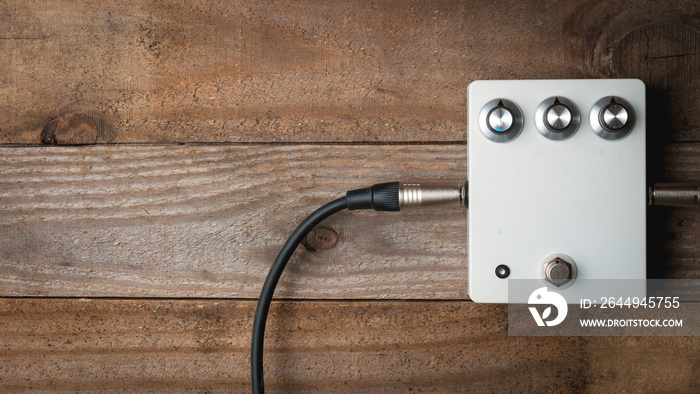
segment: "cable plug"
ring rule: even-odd
[[[422,207],[468,207],[468,182],[460,181],[445,181],[439,182],[432,181],[428,182],[396,182],[377,184],[367,188],[352,190],[345,193],[349,210],[370,209],[378,211],[397,211]]]
[[[658,183],[649,187],[648,199],[649,205],[660,206],[658,205],[691,208],[700,208],[700,184],[694,183]]]

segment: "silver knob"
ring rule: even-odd
[[[557,104],[552,106],[546,111],[545,118],[548,128],[559,131],[565,129],[571,123],[572,115],[570,110],[566,106],[559,104]]]
[[[606,126],[611,129],[616,130],[620,129],[625,126],[628,120],[628,111],[621,105],[616,103],[614,104],[610,104],[603,109],[602,119]]]
[[[514,139],[519,135],[523,128],[524,121],[522,112],[518,106],[510,100],[497,98],[485,103],[479,113],[477,122],[482,135],[493,142],[502,143],[510,141]]]
[[[581,117],[578,108],[574,102],[564,97],[558,96],[554,96],[543,100],[537,107],[535,111],[535,124],[539,133],[551,140],[558,141],[564,140],[571,137],[578,129],[581,121]]]
[[[512,127],[513,123],[513,116],[511,112],[507,109],[503,107],[495,107],[489,114],[488,119],[489,125],[491,129],[497,132],[506,132]]]
[[[608,140],[618,140],[623,138],[632,132],[635,124],[635,112],[631,104],[621,97],[615,96],[608,96],[602,98],[595,103],[591,109],[590,116],[590,124],[593,131],[601,137]]]

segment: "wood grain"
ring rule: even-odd
[[[0,294],[7,296],[38,295],[49,296],[188,297],[255,298],[278,250],[294,227],[314,209],[348,190],[383,181],[426,179],[464,179],[466,172],[466,147],[462,145],[302,146],[136,146],[29,148],[0,148],[0,278]],[[394,213],[365,212],[341,213],[323,224],[336,235],[331,245],[298,250],[285,272],[276,295],[289,298],[356,299],[467,299],[466,212],[462,210]],[[700,278],[700,215],[697,211],[653,208],[649,217],[649,278]],[[700,180],[700,144],[681,144],[666,148],[657,169],[660,180]]]
[[[507,337],[505,307],[461,302],[274,302],[269,319],[266,352],[266,387],[272,392],[404,392],[409,390],[433,392],[568,392],[667,391],[688,392],[698,390],[697,366],[700,361],[700,341],[696,338],[581,338]],[[0,391],[50,390],[163,391],[249,392],[249,332],[255,305],[253,301],[235,301],[3,299],[0,303]]]
[[[403,179],[465,179],[465,146],[246,146],[174,147],[100,146],[76,148],[0,148],[0,233],[0,293],[4,295],[179,297],[257,297],[270,265],[286,238],[301,220],[318,207],[352,189],[384,181]],[[365,212],[342,213],[325,222],[339,234],[340,240],[331,250],[297,253],[289,265],[277,294],[289,298],[466,298],[466,211],[442,210],[430,215],[416,211],[402,214]]]
[[[302,1],[254,2],[184,1],[157,2],[102,0],[88,2],[8,0],[0,6],[0,139],[0,143],[39,143],[42,128],[51,119],[66,113],[84,114],[96,120],[99,132],[96,142],[461,141],[466,140],[466,88],[472,80],[483,79],[591,78],[618,77],[640,78],[648,84],[652,121],[673,140],[700,141],[700,123],[694,109],[700,104],[699,3],[692,1],[584,1],[572,6],[511,0],[486,5],[477,1]]]

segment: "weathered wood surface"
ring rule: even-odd
[[[399,179],[465,178],[466,146],[334,146],[98,147],[70,148],[0,148],[0,233],[0,295],[179,297],[256,297],[273,259],[294,227],[314,209],[353,188]],[[315,251],[297,253],[285,273],[278,295],[296,298],[466,298],[466,212],[462,210],[440,211],[430,215],[422,213],[341,213],[326,222],[327,231],[312,241]]]
[[[501,79],[630,77],[643,79],[649,87],[651,126],[660,127],[673,140],[700,140],[700,122],[695,109],[700,106],[700,4],[696,1],[584,1],[575,5],[509,0],[490,5],[477,1],[293,1],[128,1],[102,0],[86,2],[8,0],[0,8],[0,143],[39,143],[42,129],[49,120],[65,113],[83,113],[94,118],[98,131],[93,142],[393,141],[462,141],[466,139],[466,88],[473,79]],[[68,139],[64,143],[81,143],[84,138]]]
[[[654,392],[689,392],[699,390],[696,368],[700,362],[700,340],[696,338],[561,338],[507,337],[506,307],[465,302],[273,302],[267,333],[266,386],[272,392],[342,391],[347,392],[402,392],[407,390],[435,392]],[[254,301],[172,300],[42,300],[0,299],[0,391],[50,390],[163,391],[249,392],[249,332],[255,305]]]
[[[466,140],[466,88],[473,79],[640,77],[648,86],[649,180],[700,180],[700,145],[668,143],[700,141],[700,3],[693,1],[585,1],[572,5],[508,0],[486,5],[476,1],[228,1],[8,1],[0,6],[0,144],[37,144],[47,124],[44,143],[301,142],[462,142]],[[349,188],[397,178],[462,178],[467,170],[465,145],[387,146],[160,146],[0,149],[0,296],[181,297],[255,298],[270,262],[289,232],[310,210]],[[700,392],[700,343],[694,338],[507,338],[505,307],[460,301],[404,302],[274,302],[267,345],[267,388],[290,391],[575,392]],[[226,300],[86,300],[0,298],[0,390],[127,391],[248,391],[248,345],[254,302]],[[456,212],[406,213],[386,221],[382,213],[359,212],[335,216],[293,257],[277,295],[289,298],[466,299],[466,215]],[[700,278],[700,213],[655,207],[649,211],[649,276],[657,278]]]
[[[0,295],[163,297],[213,297],[256,298],[269,266],[289,233],[310,211],[352,188],[396,179],[463,179],[466,172],[466,147],[462,145],[351,146],[296,146],[97,147],[0,148],[0,271]],[[328,220],[307,248],[295,254],[282,279],[277,295],[294,298],[322,298],[467,299],[466,212],[458,209],[448,211],[389,213],[365,212],[342,213]],[[657,278],[700,278],[700,212],[689,210],[654,209],[650,218],[650,276]],[[659,177],[675,180],[700,179],[700,144],[679,144],[666,149]]]

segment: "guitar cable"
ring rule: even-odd
[[[274,291],[284,269],[292,254],[313,228],[332,215],[346,209],[350,210],[371,209],[378,211],[397,211],[420,207],[468,207],[468,183],[463,181],[453,181],[449,182],[420,182],[410,183],[396,182],[377,184],[367,188],[348,191],[345,195],[321,207],[308,216],[292,233],[276,257],[263,285],[254,317],[251,346],[251,378],[253,394],[264,394],[263,373],[263,350],[265,326]]]

